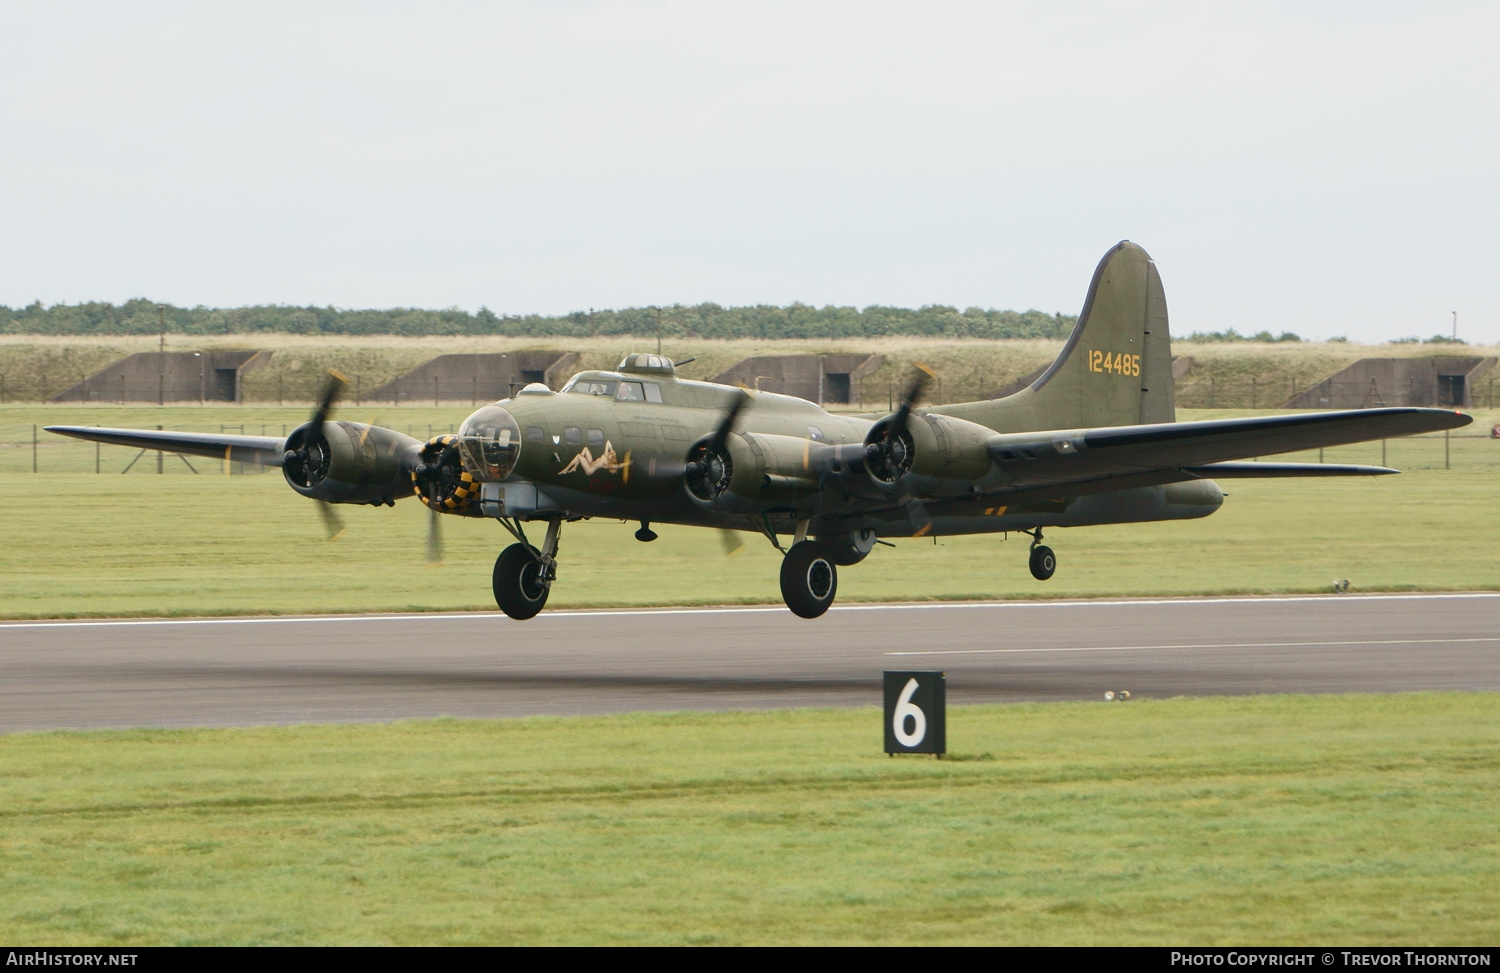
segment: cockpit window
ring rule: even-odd
[[[579,394],[607,396],[614,394],[616,383],[604,381],[584,380],[572,382],[564,391]]]
[[[615,395],[617,401],[646,401],[642,383],[638,382],[620,382]]]
[[[663,400],[661,394],[660,386],[654,383],[643,383],[645,393],[646,401],[656,404],[661,404]]]

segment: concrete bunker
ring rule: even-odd
[[[1287,401],[1283,407],[1297,409],[1351,409],[1399,406],[1450,408],[1473,408],[1476,393],[1482,390],[1497,362],[1496,357],[1371,358],[1359,360],[1310,387]]]
[[[557,390],[567,378],[579,360],[578,353],[557,351],[527,351],[506,353],[445,354],[431,360],[399,377],[376,388],[364,397],[368,401],[400,404],[426,402],[490,402],[509,397],[513,391],[536,382]]]
[[[864,398],[861,380],[873,373],[884,364],[884,357],[879,355],[847,354],[799,355],[760,356],[744,359],[713,377],[709,381],[796,396],[821,405],[860,405]]]
[[[267,365],[273,352],[266,350],[217,351],[192,352],[143,352],[130,355],[107,366],[82,381],[50,398],[51,402],[152,402],[160,404],[180,402],[224,402],[241,403],[243,399],[242,377],[244,372]]]

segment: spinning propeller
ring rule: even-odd
[[[752,401],[747,391],[742,389],[734,393],[709,439],[692,446],[686,461],[681,464],[656,462],[652,473],[658,478],[669,479],[681,477],[688,492],[702,500],[714,500],[727,490],[733,474],[733,467],[728,448],[728,440],[741,414]],[[734,556],[746,545],[740,532],[721,528],[719,534],[726,556]]]
[[[426,551],[427,562],[435,564],[442,562],[442,547],[440,508],[453,494],[461,479],[463,468],[457,442],[428,442],[421,450],[421,461],[414,471],[415,482],[429,511]]]
[[[309,489],[316,487],[327,475],[332,456],[323,428],[342,387],[348,385],[348,379],[335,369],[327,369],[328,378],[309,422],[288,438],[288,448],[283,455],[283,468],[288,478]],[[318,500],[319,510],[330,541],[336,540],[346,528],[341,517],[327,501]]]
[[[868,444],[866,448],[867,466],[876,477],[893,485],[910,467],[913,456],[912,441],[908,428],[912,408],[934,374],[928,366],[917,362],[915,375],[904,391],[898,408],[885,428],[883,437]]]
[[[892,486],[898,486],[905,473],[910,469],[914,456],[912,438],[908,429],[912,408],[936,374],[922,362],[915,362],[916,372],[904,391],[898,408],[885,428],[883,437],[869,443],[866,448],[867,467],[876,478]],[[925,536],[931,528],[933,520],[920,500],[908,493],[903,493],[899,499],[915,529],[914,536]]]
[[[728,439],[739,416],[751,399],[747,392],[739,391],[734,395],[709,441],[694,446],[682,473],[688,491],[699,499],[711,501],[722,495],[728,486],[733,474],[733,467],[727,447]]]

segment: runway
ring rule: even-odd
[[[1137,698],[1187,695],[1500,689],[1500,594],[1454,594],[843,606],[810,623],[780,607],[546,613],[525,623],[493,613],[0,624],[0,733],[53,728],[225,726],[306,722],[378,721],[435,716],[495,717],[658,710],[876,705],[883,669],[946,670],[950,703],[1099,699],[1106,690],[1128,690]]]

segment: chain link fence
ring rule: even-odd
[[[1396,406],[1479,409],[1495,409],[1500,402],[1500,390],[1495,379],[1485,379],[1466,389],[1463,395],[1467,402],[1450,401],[1453,397],[1431,383],[1410,380],[1390,383],[1333,381],[1299,382],[1294,379],[1252,378],[1223,379],[1202,377],[1178,384],[1174,393],[1178,408],[1274,409],[1287,407],[1291,401],[1312,389],[1315,402],[1293,406],[1299,410],[1323,408],[1366,408]]]

